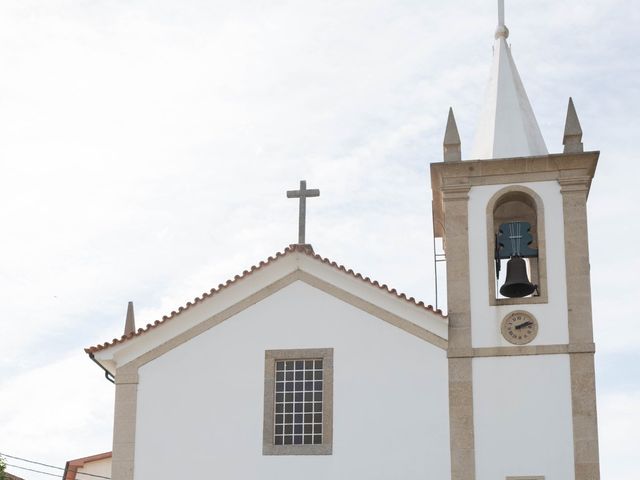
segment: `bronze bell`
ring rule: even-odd
[[[500,289],[500,294],[505,297],[514,298],[518,298],[527,296],[533,293],[538,287],[529,281],[526,269],[526,264],[523,258],[514,256],[510,258],[507,264],[507,272],[505,282]]]

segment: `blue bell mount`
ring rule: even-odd
[[[500,268],[500,259],[509,259],[513,257],[530,258],[538,257],[538,250],[530,247],[533,242],[533,237],[531,233],[531,226],[528,222],[522,221],[514,221],[501,224],[495,240],[496,277],[499,278]]]

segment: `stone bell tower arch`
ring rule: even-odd
[[[462,161],[460,140],[452,111],[449,116],[444,143],[444,162],[431,164],[433,200],[434,234],[443,239],[447,262],[447,287],[449,318],[449,392],[452,480],[570,479],[599,480],[598,440],[596,414],[593,329],[592,325],[586,202],[600,152],[583,152],[581,128],[571,99],[568,107],[562,153],[549,155],[506,41],[509,32],[505,25],[502,0],[487,104],[483,115],[472,160]],[[508,264],[526,263],[526,272],[517,273],[515,290],[504,289]],[[515,296],[501,296],[500,292],[515,292]]]

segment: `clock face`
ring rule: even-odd
[[[538,330],[538,321],[530,314],[523,311],[514,311],[509,314],[503,319],[501,327],[501,332],[504,338],[511,343],[517,345],[524,345],[529,343],[537,336]]]

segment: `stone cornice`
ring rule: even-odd
[[[444,201],[457,200],[467,200],[469,191],[471,187],[469,184],[456,184],[452,185],[446,185],[441,188],[442,193]]]
[[[447,354],[448,358],[463,358],[486,357],[509,356],[532,355],[548,355],[559,354],[582,353],[595,353],[595,344],[591,343],[583,344],[566,344],[544,345],[506,346],[471,348],[449,348]]]
[[[561,186],[561,193],[570,192],[585,192],[588,194],[590,187],[591,181],[591,177],[587,176],[574,176],[561,178],[558,181]]]
[[[483,185],[509,183],[504,181],[505,177],[518,176],[527,178],[515,181],[539,181],[538,179],[551,179],[587,177],[591,179],[595,172],[599,151],[579,153],[565,153],[531,157],[523,157],[480,160],[468,160],[460,162],[440,162],[431,164],[432,180],[433,187],[447,185],[453,183],[468,183],[472,186],[477,185]],[[434,180],[441,180],[434,184]]]
[[[443,237],[444,213],[444,200],[467,200],[468,191],[472,186],[522,184],[544,181],[558,181],[562,186],[562,192],[577,191],[584,191],[588,194],[599,156],[598,151],[579,153],[566,153],[527,157],[431,163],[430,167],[433,198],[433,211],[434,231],[437,237]]]

